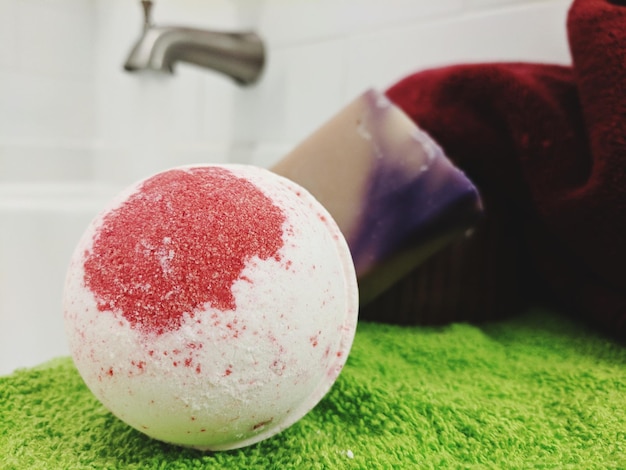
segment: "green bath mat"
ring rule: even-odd
[[[460,324],[439,328],[411,328],[361,323],[346,367],[326,398],[300,422],[273,438],[247,448],[212,454],[188,450],[156,442],[125,425],[104,409],[86,389],[69,358],[61,358],[33,369],[21,370],[0,379],[0,469],[229,469],[444,468],[573,468],[626,468],[626,349],[565,319],[537,310],[517,319],[478,327]]]

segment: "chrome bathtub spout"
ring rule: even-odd
[[[226,74],[242,85],[250,85],[257,81],[263,69],[265,58],[265,49],[262,39],[254,32],[221,32],[184,27],[168,26],[156,26],[152,24],[151,16],[152,2],[148,0],[142,0],[144,12],[144,27],[143,34],[133,48],[124,66],[125,71],[134,72],[144,70],[155,70],[172,74],[175,62],[185,62],[208,68]]]

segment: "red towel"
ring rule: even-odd
[[[447,154],[476,183],[483,196],[488,217],[516,225],[507,233],[516,238],[511,246],[520,247],[522,264],[516,275],[504,274],[503,284],[529,281],[523,289],[533,301],[548,295],[567,311],[576,312],[591,322],[626,338],[626,1],[574,0],[568,14],[568,35],[572,57],[572,67],[527,63],[500,63],[452,66],[419,72],[400,81],[388,90],[387,95],[441,145]]]

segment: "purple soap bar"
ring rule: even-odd
[[[402,111],[376,90],[369,90],[344,108],[276,165],[272,170],[297,182],[309,190],[328,210],[337,222],[349,245],[359,280],[361,302],[368,302],[431,255],[473,226],[483,212],[480,197],[474,185],[445,155],[441,148]]]

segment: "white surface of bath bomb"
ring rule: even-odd
[[[170,169],[141,181],[121,193],[88,227],[71,258],[64,294],[64,318],[72,357],[87,386],[113,414],[140,431],[162,441],[205,450],[225,450],[249,445],[274,435],[299,420],[319,402],[333,384],[346,361],[355,334],[358,305],[356,277],[347,244],[329,214],[306,190],[286,179],[261,168],[242,165],[198,165]]]

